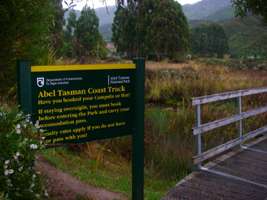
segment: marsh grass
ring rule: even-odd
[[[145,165],[147,170],[160,179],[175,180],[179,180],[190,172],[193,166],[192,162],[192,158],[195,153],[195,140],[192,134],[192,129],[195,124],[195,116],[194,109],[191,105],[192,96],[193,97],[240,89],[261,87],[267,84],[266,71],[248,71],[232,69],[222,66],[211,66],[201,63],[196,63],[191,61],[184,64],[153,63],[149,62],[146,72],[145,88],[146,100],[145,123]],[[202,122],[204,123],[218,119],[228,117],[237,113],[237,104],[236,100],[231,100],[204,105],[202,109]],[[203,145],[206,150],[217,145],[238,137],[238,122],[207,133],[203,138]],[[130,162],[131,156],[131,139],[127,138],[123,138],[105,142],[100,142],[100,145],[104,147],[99,153],[105,149],[115,153]],[[266,102],[267,96],[261,95],[248,98],[244,98],[244,110],[259,107],[261,105],[257,102]],[[252,118],[245,120],[245,130],[253,130],[266,122],[263,116],[258,118]],[[86,148],[83,151],[88,152]]]

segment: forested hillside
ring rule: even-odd
[[[205,19],[209,16],[216,13],[221,10],[231,5],[231,0],[205,0],[192,4],[188,4],[183,6],[183,8],[184,12],[188,19],[189,20],[198,20]]]
[[[250,16],[243,19],[238,18],[221,22],[220,23],[224,28],[225,31],[229,39],[230,51],[230,53],[234,55],[235,56],[248,56],[253,57],[257,56],[261,57],[263,56],[267,57],[267,26],[262,23],[261,20],[255,17]]]

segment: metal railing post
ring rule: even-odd
[[[239,121],[239,136],[242,141],[243,138],[243,121],[241,118]],[[240,116],[242,113],[242,97],[241,94],[238,98],[238,112]]]
[[[199,105],[196,105],[196,127],[200,127],[201,125],[201,104],[197,104]],[[197,153],[199,157],[202,153],[202,142],[201,133],[196,136],[197,138]],[[200,168],[202,163],[200,162],[198,165],[199,169]]]

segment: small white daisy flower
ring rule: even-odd
[[[31,144],[30,147],[33,151],[34,150],[38,149],[38,145],[34,144]]]
[[[35,126],[38,130],[40,128],[39,121],[37,120],[35,124]]]
[[[23,166],[22,166],[17,170],[20,172],[22,172],[23,168]]]
[[[10,160],[5,160],[4,164],[7,165],[10,163]]]
[[[8,176],[9,174],[9,170],[5,170],[4,173],[5,176]]]

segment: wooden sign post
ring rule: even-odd
[[[142,200],[144,197],[144,72],[145,64],[143,59],[135,59],[134,63],[126,64],[106,64],[84,65],[48,66],[31,66],[28,61],[22,61],[18,62],[18,94],[20,107],[25,114],[30,114],[33,122],[39,121],[39,127],[45,130],[44,134],[46,145],[73,143],[82,143],[97,140],[126,136],[131,135],[133,140],[132,159],[132,200]]]

